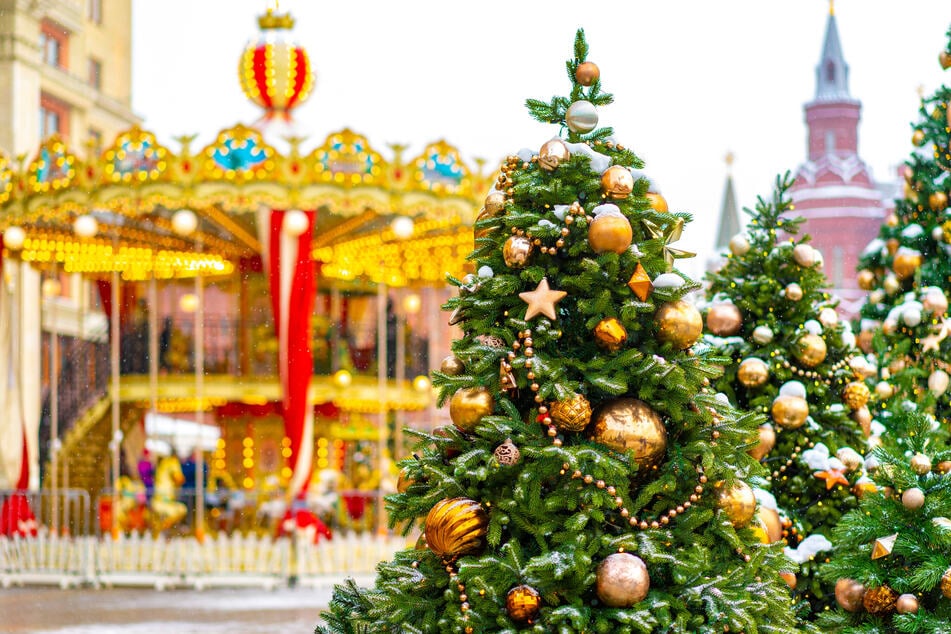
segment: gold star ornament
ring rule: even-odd
[[[652,239],[663,240],[661,252],[667,265],[668,272],[672,267],[676,259],[695,257],[695,253],[672,247],[670,244],[679,240],[682,236],[683,228],[685,224],[683,218],[677,218],[672,224],[665,229],[661,229],[658,225],[651,221],[646,219],[642,220],[642,223]]]
[[[568,294],[564,291],[555,291],[550,289],[547,278],[543,278],[534,291],[524,292],[520,293],[519,297],[528,304],[525,316],[526,321],[530,320],[540,314],[545,316],[552,320],[557,319],[556,315],[555,304]]]

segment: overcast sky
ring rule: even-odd
[[[409,143],[409,157],[440,137],[457,146],[466,160],[482,156],[494,170],[504,156],[526,146],[535,150],[557,130],[530,120],[523,106],[525,98],[568,94],[563,62],[571,56],[574,31],[583,26],[590,46],[589,59],[600,65],[603,88],[615,94],[616,103],[601,110],[601,124],[615,127],[617,140],[638,152],[674,210],[695,214],[681,243],[684,248],[706,251],[712,243],[725,183],[724,155],[730,150],[737,155],[733,170],[740,206],[753,206],[757,195],[767,195],[777,173],[796,169],[806,155],[802,105],[815,95],[815,74],[828,14],[827,0],[667,0],[505,2],[280,0],[280,10],[290,10],[298,20],[293,37],[307,48],[316,73],[315,91],[296,114],[303,129],[311,135],[308,149],[345,125],[366,135],[376,149],[389,158],[388,143]],[[133,0],[133,107],[164,143],[179,134],[198,133],[198,144],[208,143],[221,128],[256,120],[260,111],[242,95],[237,77],[238,58],[245,45],[259,36],[256,19],[274,0]],[[951,78],[936,62],[951,21],[949,0],[837,0],[835,8],[844,54],[850,66],[850,93],[863,102],[859,152],[879,180],[889,179],[910,151],[910,124],[917,116],[919,84],[929,93]]]

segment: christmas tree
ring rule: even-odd
[[[868,389],[858,376],[867,370],[867,361],[855,352],[855,338],[848,323],[839,320],[834,301],[824,289],[830,286],[821,268],[821,255],[797,231],[803,220],[786,216],[793,208],[787,192],[793,183],[788,173],[777,181],[771,200],[759,199],[755,210],[744,210],[751,217],[747,230],[731,239],[727,260],[719,270],[708,274],[705,341],[731,361],[714,385],[740,408],[769,415],[771,422],[763,423],[750,453],[767,467],[767,493],[758,512],[769,541],[786,541],[789,555],[802,565],[795,590],[817,610],[832,602],[832,587],[825,587],[816,575],[817,557],[824,560],[831,548],[831,532],[841,516],[857,504],[851,489],[862,477],[865,440],[861,424],[869,425]]]
[[[951,478],[946,474],[951,467],[951,451],[936,451],[930,430],[934,422],[928,414],[898,410],[893,417],[902,419],[898,424],[909,433],[905,448],[883,446],[873,451],[875,467],[872,476],[880,491],[864,495],[860,507],[842,518],[834,532],[835,556],[822,570],[822,576],[835,585],[835,595],[839,608],[821,615],[818,623],[837,632],[863,634],[904,632],[918,634],[935,634],[951,632]]]
[[[587,44],[580,30],[568,68],[571,96],[526,102],[530,113],[540,121],[561,125],[563,135],[507,159],[475,227],[474,275],[458,282],[459,294],[445,306],[465,332],[434,377],[455,426],[424,435],[416,456],[402,462],[404,491],[387,498],[391,524],[425,529],[416,546],[379,565],[375,587],[337,586],[322,632],[789,632],[795,627],[786,587],[778,572],[795,568],[775,546],[761,544],[748,525],[756,511],[752,489],[744,481],[760,470],[755,460],[739,449],[756,430],[757,417],[732,410],[707,384],[719,371],[708,353],[692,351],[703,330],[700,312],[682,297],[699,286],[670,268],[684,253],[673,246],[689,216],[667,212],[665,201],[634,173],[643,163],[630,149],[612,140],[612,129],[597,126],[598,108],[613,101],[601,88],[598,66],[586,60]]]
[[[878,420],[891,432],[883,437],[884,442],[905,443],[908,435],[897,425],[905,418],[892,416],[897,409],[917,407],[933,413],[939,421],[951,416],[951,395],[948,391],[951,368],[951,323],[945,321],[951,284],[951,214],[948,203],[951,190],[951,110],[951,88],[942,85],[932,96],[922,99],[919,120],[913,126],[912,141],[915,149],[903,167],[905,181],[904,194],[881,228],[879,236],[867,246],[859,262],[858,283],[870,293],[861,311],[862,320],[860,345],[878,357],[880,372],[873,387],[880,402]],[[951,55],[947,49],[941,53],[941,65],[948,69]],[[947,429],[937,426],[936,431],[944,442],[948,438]]]

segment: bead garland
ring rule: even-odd
[[[811,380],[820,380],[828,386],[832,388],[833,382],[841,383],[846,382],[846,379],[841,377],[834,377],[834,373],[846,366],[851,361],[852,357],[848,357],[837,362],[833,365],[827,375],[821,375],[817,372],[812,370],[804,370],[794,365],[788,360],[784,358],[778,359],[777,370],[781,367],[791,371],[801,378],[805,378]]]

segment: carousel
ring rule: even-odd
[[[0,157],[0,220],[3,278],[0,302],[0,344],[6,390],[0,399],[5,439],[0,465],[18,490],[42,489],[44,496],[8,511],[12,527],[45,527],[55,534],[185,534],[199,538],[222,531],[282,533],[296,510],[305,508],[326,527],[383,530],[382,496],[396,485],[394,462],[405,454],[403,425],[431,426],[438,417],[427,376],[449,345],[450,327],[438,309],[447,297],[446,275],[464,277],[473,243],[472,224],[490,184],[479,160],[470,168],[452,145],[438,140],[417,153],[394,143],[381,153],[360,133],[343,128],[314,145],[294,132],[293,112],[310,94],[314,77],[307,52],[291,39],[292,17],[270,11],[259,19],[261,34],[240,56],[239,76],[244,93],[264,110],[259,122],[225,128],[205,147],[196,146],[194,136],[181,136],[166,144],[137,126],[119,135],[106,150],[80,152],[58,137],[47,138],[31,157]],[[25,355],[42,355],[37,403],[24,402],[18,371]],[[89,502],[73,504],[76,491]],[[88,506],[88,520],[74,509]]]

